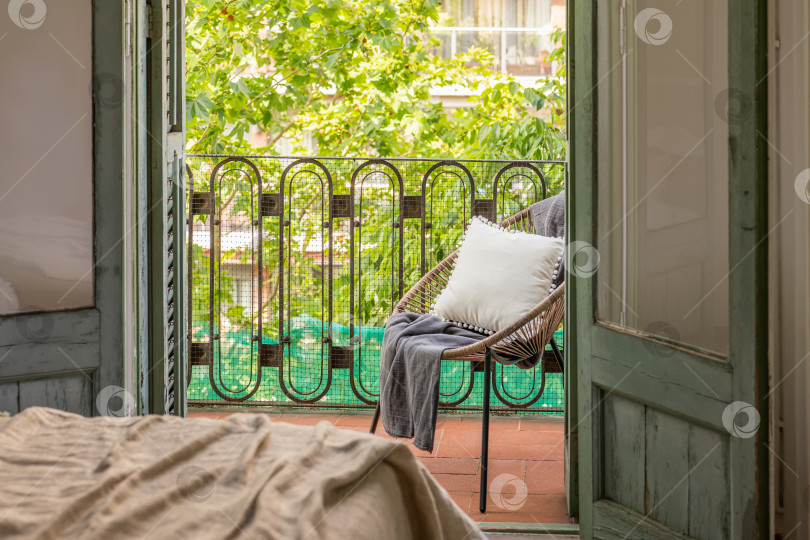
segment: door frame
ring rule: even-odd
[[[765,0],[728,0],[729,85],[750,101],[753,113],[729,124],[729,222],[729,288],[736,293],[730,296],[729,362],[734,368],[731,384],[734,398],[754,404],[762,415],[755,446],[742,438],[731,437],[730,452],[734,457],[730,474],[743,488],[732,490],[731,523],[743,523],[743,514],[754,504],[750,526],[744,533],[764,537],[769,531],[769,455],[766,444],[769,431],[768,370],[768,143],[760,134],[767,133],[767,4]],[[569,60],[569,176],[578,189],[569,189],[566,212],[568,239],[596,245],[596,171],[599,164],[593,149],[597,147],[597,103],[594,91],[600,83],[596,73],[597,19],[596,1],[568,4]],[[608,325],[596,324],[595,280],[568,274],[567,282],[565,349],[571,362],[567,380],[572,405],[568,418],[571,462],[577,466],[569,472],[569,480],[578,487],[578,494],[569,494],[569,511],[581,518],[583,538],[590,538],[594,521],[594,503],[597,494],[596,475],[600,474],[600,464],[592,461],[592,448],[596,442],[590,418],[595,402],[592,384],[591,333],[595,327],[602,335],[627,336]],[[745,380],[756,380],[755,387],[745,387]]]
[[[138,38],[143,50],[139,57],[144,75],[140,89],[144,97],[143,124],[139,134],[144,160],[141,183],[148,206],[145,214],[141,214],[144,239],[139,248],[143,250],[143,272],[146,277],[142,297],[145,308],[143,323],[148,325],[148,337],[145,344],[148,355],[141,369],[146,371],[141,379],[146,411],[159,414],[186,416],[188,371],[185,290],[190,284],[186,282],[185,137],[185,0],[136,0],[145,20],[145,32]]]
[[[572,104],[581,105],[578,100],[587,93],[580,88],[592,88],[593,75],[579,65],[580,60],[591,62],[592,51],[587,40],[574,38],[581,32],[593,33],[586,26],[594,22],[581,16],[579,12],[589,10],[576,8],[576,2],[569,0],[566,5],[567,29],[566,72],[568,79],[566,83],[567,92],[566,103],[568,161],[566,183],[566,202],[565,215],[566,247],[573,238],[579,238],[574,216],[582,215],[584,220],[592,220],[591,206],[586,206],[584,201],[573,196],[573,179],[578,177],[580,169],[594,164],[575,161],[572,145],[575,141],[588,142],[588,134],[595,143],[595,132],[585,120],[587,115],[574,115]],[[583,319],[577,308],[585,306],[577,299],[583,293],[572,275],[568,274],[566,280],[563,349],[566,353],[565,388],[565,461],[564,465],[566,497],[569,515],[580,519],[581,510],[580,506],[581,486],[579,455],[579,434],[580,414],[578,406],[580,359],[590,355],[589,341],[580,343],[572,330],[577,321]],[[593,104],[586,102],[582,105],[593,108]],[[584,241],[592,240],[590,234]]]

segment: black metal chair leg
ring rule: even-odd
[[[369,433],[373,434],[377,431],[376,430],[380,415],[380,402],[378,401],[372,420],[372,421]]]
[[[550,341],[551,346],[554,354],[561,370],[564,374],[564,361],[562,353],[553,337]]]
[[[480,498],[479,508],[481,513],[486,513],[487,493],[488,445],[489,431],[489,410],[491,378],[491,350],[487,348],[485,354],[483,383],[484,387],[483,398],[482,438],[482,448],[480,461],[481,475]]]

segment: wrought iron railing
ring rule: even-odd
[[[270,405],[288,404],[327,407],[371,407],[378,396],[379,354],[384,323],[399,298],[427,270],[454,250],[472,214],[497,221],[562,188],[565,171],[564,162],[475,160],[332,158],[298,158],[255,156],[192,155],[188,157],[188,324],[190,373],[189,402]],[[551,357],[530,371],[498,364],[494,379],[495,407],[560,412],[563,405],[561,371]],[[441,406],[462,409],[480,407],[479,372],[470,363],[450,363],[442,369]]]

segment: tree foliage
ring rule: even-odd
[[[315,141],[318,155],[543,160],[565,158],[564,70],[527,88],[508,75],[491,71],[492,55],[480,48],[449,59],[433,54],[438,41],[430,37],[429,28],[439,20],[439,0],[190,0],[187,4],[187,131],[189,153],[272,154],[281,137],[291,142],[295,155],[312,153],[308,141]],[[256,372],[251,368],[258,345],[250,340],[260,324],[265,342],[281,339],[275,322],[281,296],[290,303],[283,332],[292,336],[288,359],[290,378],[301,376],[299,387],[315,393],[321,380],[322,346],[326,245],[320,204],[327,198],[322,185],[305,176],[285,201],[287,255],[278,246],[280,219],[264,218],[264,238],[260,238],[266,293],[254,311],[236,300],[235,278],[226,268],[239,264],[258,269],[245,246],[237,248],[218,238],[207,250],[193,245],[194,332],[204,342],[208,333],[223,333],[215,353],[216,374],[223,388],[249,387]],[[383,326],[398,297],[396,278],[396,232],[391,226],[394,210],[393,187],[365,187],[364,215],[355,261],[364,274],[353,283],[349,268],[347,222],[335,223],[335,260],[333,324],[366,326],[361,355],[370,355],[364,377],[369,388],[376,389],[375,362],[379,347],[372,328]],[[425,200],[441,221],[427,233],[428,268],[454,250],[464,230],[463,182],[445,178]],[[237,168],[221,171],[215,200],[223,221],[232,220],[232,229],[250,231],[257,187]],[[403,262],[406,289],[419,278],[419,250],[409,245],[420,237],[417,220],[406,223]],[[468,89],[473,94],[466,106],[449,112],[430,92],[436,88]],[[400,162],[406,194],[419,194],[425,163]],[[276,190],[286,160],[255,160],[268,190]],[[504,195],[504,212],[511,214],[534,200],[526,186],[513,186]],[[197,192],[210,190],[210,162],[189,160]],[[351,169],[331,161],[335,193],[347,193]],[[194,397],[216,398],[200,370],[195,373]],[[559,46],[549,57],[564,66],[565,35],[560,30],[552,36]],[[253,398],[275,401],[283,398],[273,382]],[[213,300],[221,317],[209,321],[211,259],[214,265]],[[546,177],[552,194],[562,187],[562,167]],[[257,148],[248,143],[249,132],[266,133],[265,145]],[[286,256],[286,289],[279,292],[279,262]],[[349,317],[349,296],[359,286],[355,321]],[[210,216],[193,216],[195,226],[208,230]],[[296,330],[294,321],[313,321],[314,327]],[[305,248],[314,242],[323,251],[316,257]],[[493,178],[495,170],[481,173],[481,178]]]
[[[295,154],[308,154],[307,136],[315,140],[319,155],[363,155],[413,157],[556,159],[564,157],[564,84],[557,78],[539,80],[534,87],[524,87],[508,75],[491,71],[492,56],[484,49],[472,49],[449,60],[433,54],[439,40],[430,38],[429,27],[439,21],[439,0],[191,0],[187,5],[187,96],[189,152],[274,153],[274,146],[282,136],[292,141]],[[474,93],[467,106],[448,112],[431,94],[431,89],[462,87]],[[264,148],[251,147],[245,138],[251,128],[268,134]],[[554,37],[562,46],[551,54],[558,61],[562,59],[564,34],[558,31]]]

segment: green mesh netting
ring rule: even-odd
[[[282,392],[281,381],[300,398],[313,399],[326,391],[316,402],[320,407],[368,405],[355,394],[359,393],[373,401],[379,390],[379,360],[384,328],[364,326],[356,328],[354,382],[353,390],[349,369],[332,369],[331,380],[328,371],[328,350],[321,337],[328,334],[328,325],[308,314],[290,320],[290,342],[281,367],[264,367],[258,388],[245,403],[300,404]],[[258,380],[258,346],[249,333],[227,332],[220,336],[220,345],[214,347],[213,384],[228,397],[241,397],[254,389]],[[541,375],[539,367],[530,370],[498,365],[495,375],[500,392],[513,403],[524,403],[534,398],[539,390]],[[443,362],[441,391],[444,402],[455,401],[469,390],[471,364],[459,362]],[[561,373],[548,373],[541,398],[528,409],[538,412],[559,412],[564,402]],[[193,366],[191,383],[188,389],[188,399],[193,402],[221,402],[226,401],[215,392],[206,366]],[[474,382],[469,395],[460,405],[477,409],[482,403],[481,372],[472,374]],[[336,346],[347,347],[351,345],[348,326],[332,324],[332,335]],[[210,339],[207,324],[203,323],[195,328],[194,341],[206,343]],[[262,342],[271,345],[279,344],[275,339],[263,337]],[[492,401],[493,406],[506,405],[493,394]],[[557,331],[554,336],[558,343],[562,343],[562,331]],[[279,369],[283,370],[283,380],[279,375]]]
[[[563,188],[564,163],[473,160],[458,162],[424,159],[319,158],[315,160],[266,156],[188,156],[188,270],[187,297],[192,341],[189,346],[193,377],[188,396],[191,404],[302,405],[318,407],[371,407],[377,401],[380,348],[385,321],[401,297],[422,275],[456,248],[473,213],[498,221]],[[562,375],[537,369],[495,366],[493,404],[559,414],[563,406]],[[480,374],[467,362],[447,362],[442,367],[441,402],[445,407],[476,408],[481,406]]]

